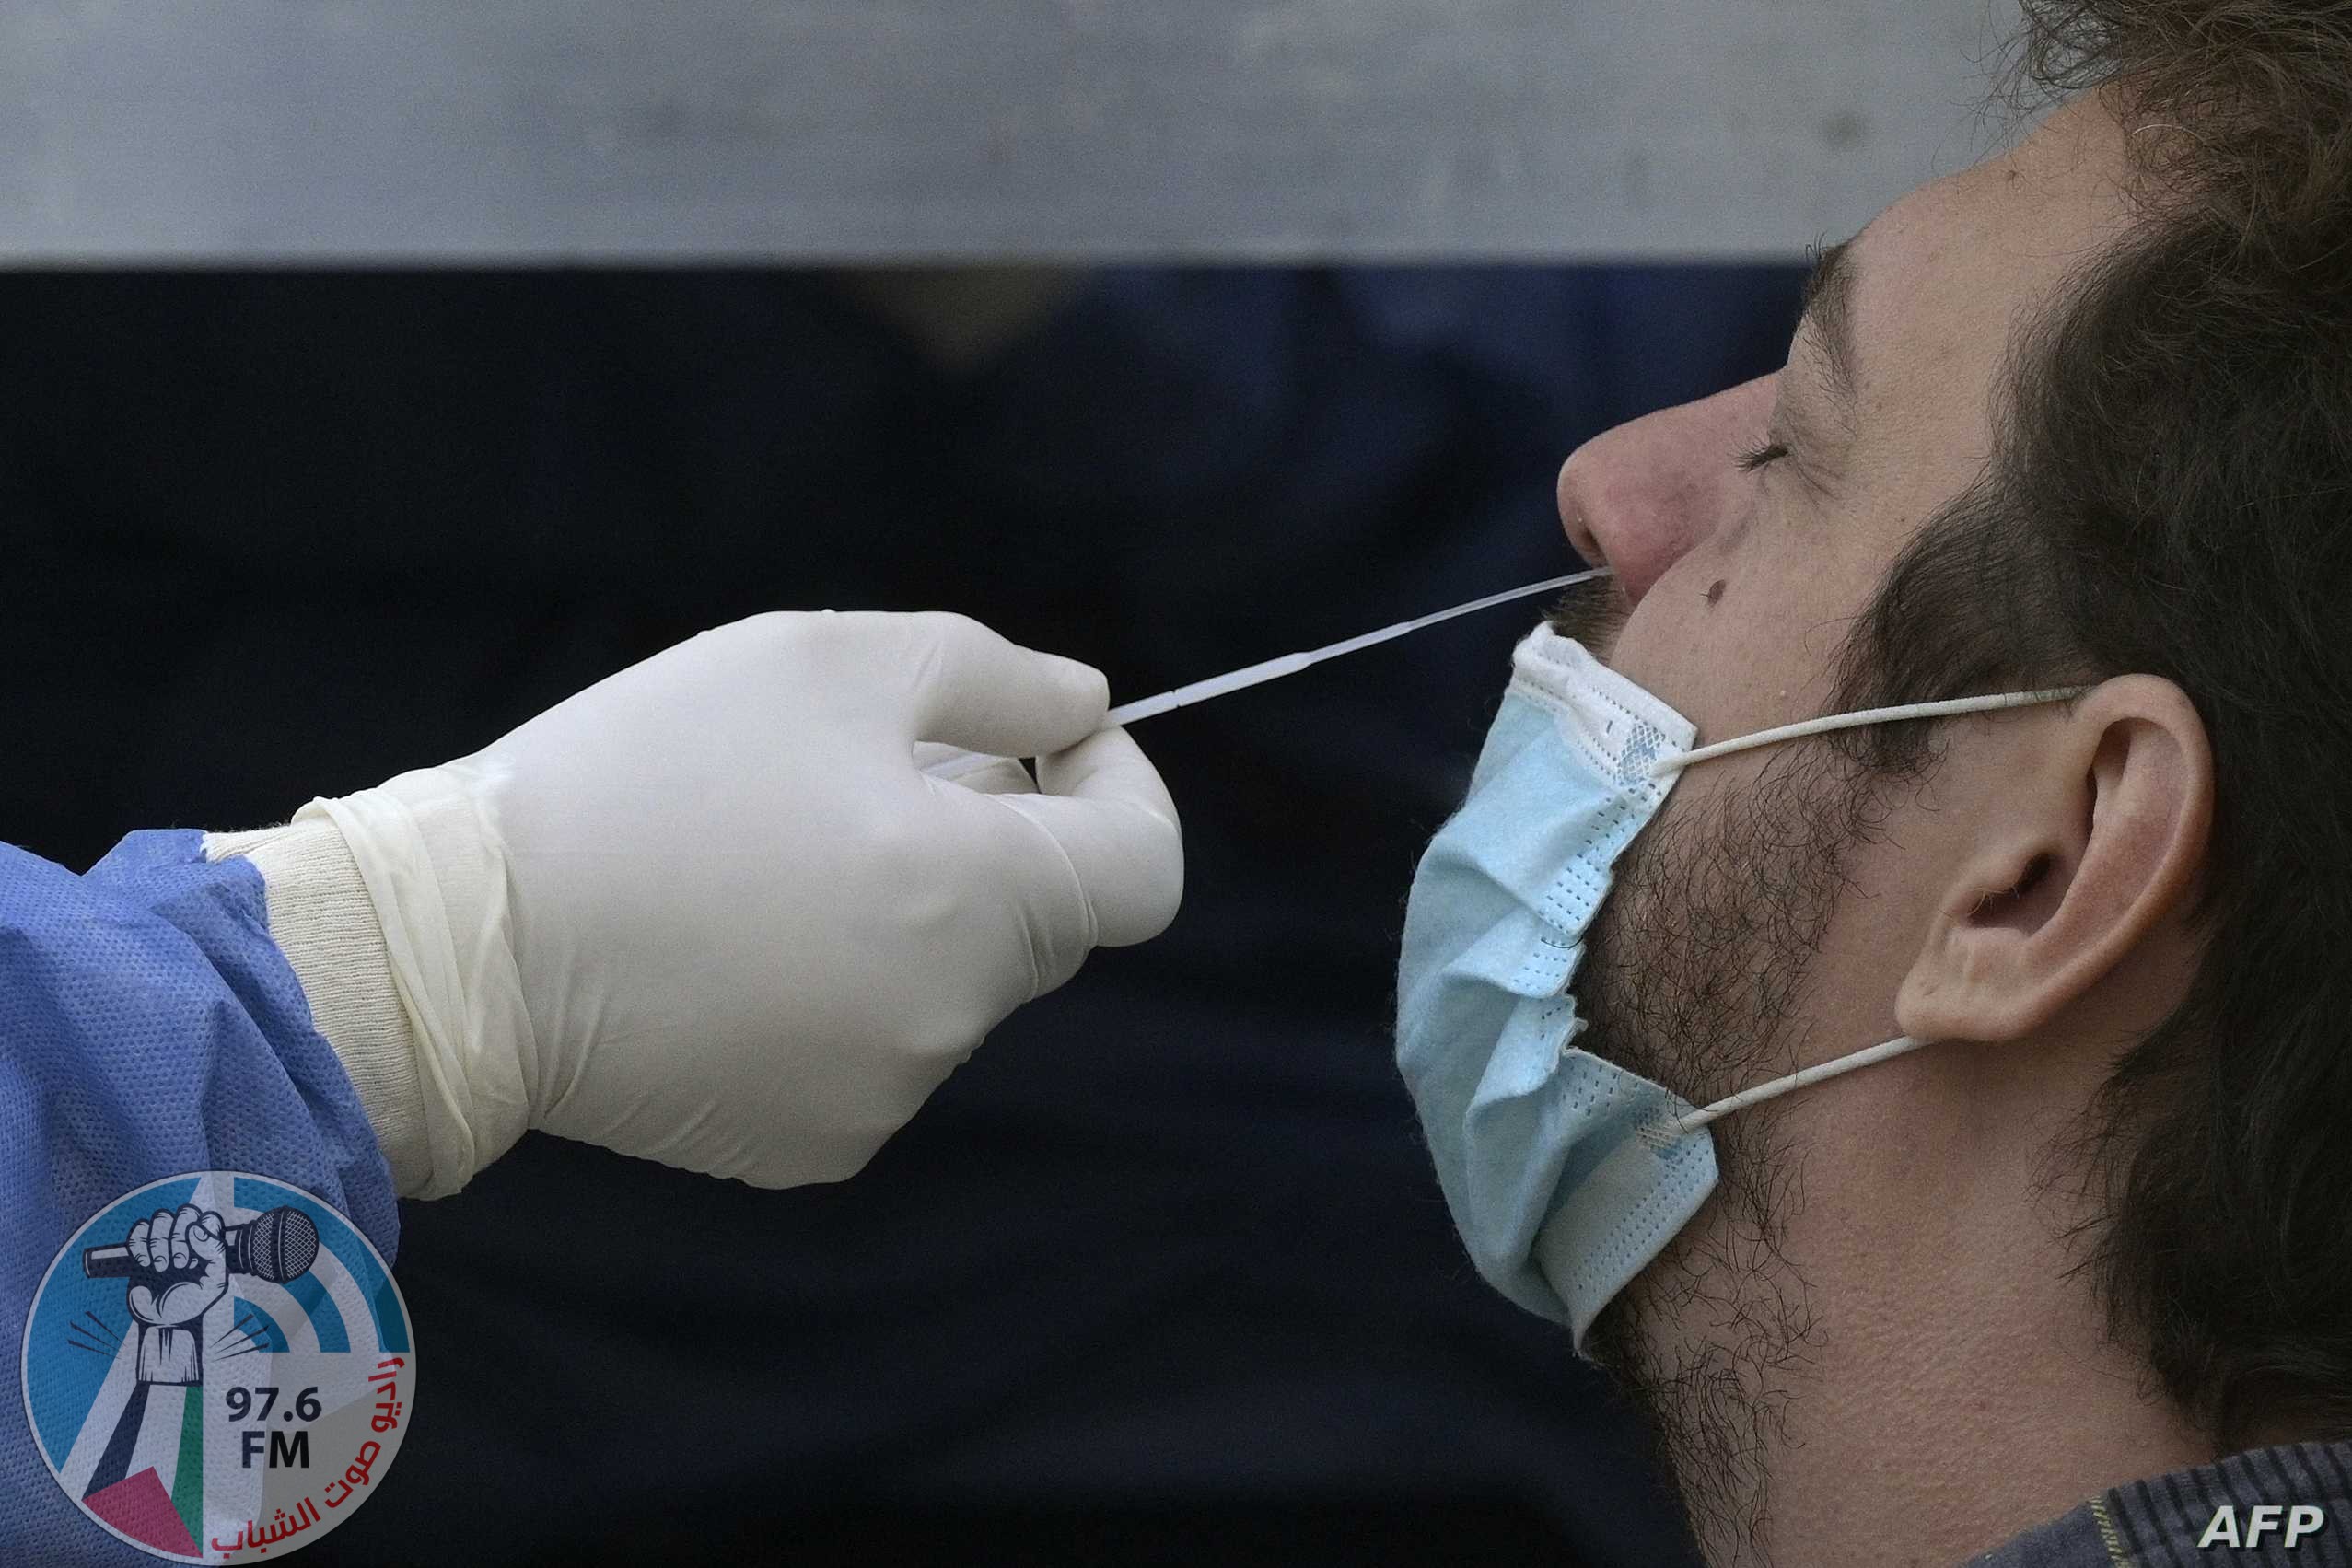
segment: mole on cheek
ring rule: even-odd
[[[1725,580],[1716,579],[1706,591],[1705,597],[1707,603],[1711,606],[1717,603],[1723,595],[1726,585]]]

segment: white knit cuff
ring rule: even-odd
[[[453,769],[425,769],[401,774],[377,788],[333,799],[314,799],[296,815],[294,823],[332,822],[347,843],[382,934],[391,981],[413,1037],[431,1175],[418,1195],[430,1198],[451,1194],[513,1144],[530,1126],[530,1087],[536,1081],[536,1043],[512,953],[504,847],[466,779]]]
[[[317,1028],[335,1051],[356,1091],[402,1196],[418,1195],[431,1174],[414,1038],[393,983],[379,924],[349,847],[331,821],[311,821],[246,832],[205,835],[204,854],[213,862],[238,855],[249,859],[264,879],[269,930],[303,988]]]

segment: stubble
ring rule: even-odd
[[[1618,861],[1614,888],[1589,933],[1576,994],[1589,1024],[1580,1046],[1703,1105],[1813,1059],[1803,1004],[1820,945],[1847,886],[1850,853],[1876,829],[1875,794],[1833,749],[1799,742],[1774,756],[1754,783],[1677,814],[1674,799]],[[1717,1190],[1681,1234],[1597,1318],[1590,1342],[1645,1417],[1706,1557],[1719,1568],[1766,1563],[1773,1456],[1788,1443],[1787,1414],[1808,1379],[1822,1338],[1803,1277],[1781,1244],[1802,1201],[1802,1156],[1783,1134],[1782,1101],[1770,1101],[1715,1121]]]

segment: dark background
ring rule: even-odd
[[[22,274],[0,278],[0,512],[10,576],[0,607],[0,835],[80,870],[133,827],[245,828],[474,749],[569,692],[702,628],[769,608],[948,608],[1106,669],[1118,702],[1572,568],[1551,499],[1560,459],[1607,425],[1776,367],[1794,319],[1800,268],[1112,270],[985,364],[951,372],[830,279],[787,272]],[[1189,886],[1182,914],[1156,943],[1098,955],[1072,984],[1015,1015],[853,1182],[766,1193],[534,1134],[454,1200],[404,1206],[398,1272],[429,1359],[415,1424],[390,1482],[306,1562],[901,1562],[1684,1563],[1689,1551],[1626,1415],[1556,1331],[1480,1284],[1454,1237],[1389,1047],[1395,942],[1418,849],[1458,799],[1534,603],[1487,612],[1135,730],[1184,814]]]

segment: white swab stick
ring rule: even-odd
[[[1105,723],[1118,726],[1297,673],[1320,662],[1356,651],[1463,614],[1609,575],[1608,568],[1598,568],[1544,580],[1492,595],[1309,651],[1290,654],[1112,708]]]

